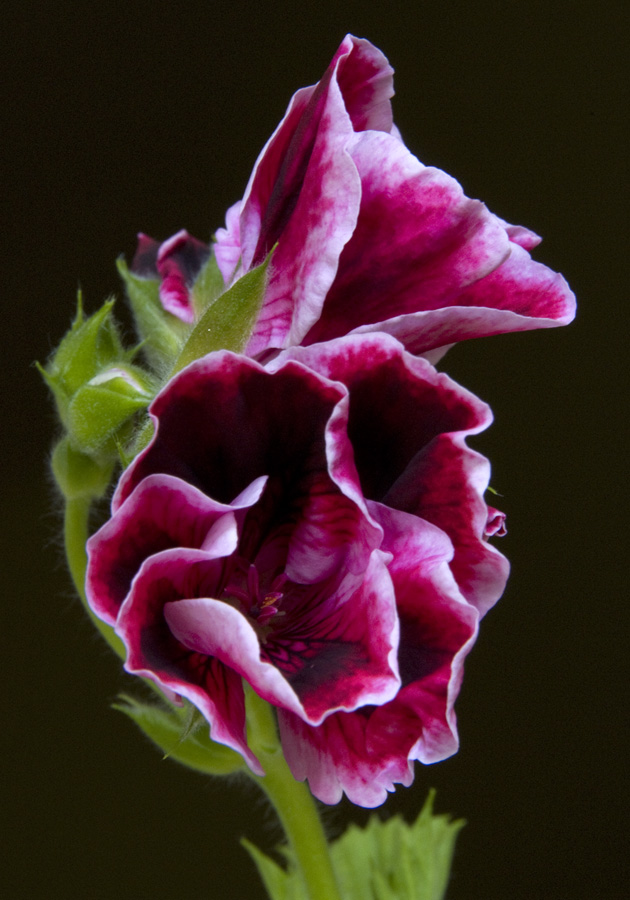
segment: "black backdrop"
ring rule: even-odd
[[[447,357],[448,370],[494,406],[496,425],[474,445],[490,456],[511,532],[501,545],[514,564],[507,594],[487,618],[469,663],[458,707],[462,747],[457,757],[431,768],[418,767],[415,786],[389,800],[390,810],[417,811],[430,785],[438,788],[437,807],[468,819],[457,853],[449,900],[545,900],[623,897],[623,794],[621,664],[628,618],[625,594],[626,543],[621,529],[625,487],[626,285],[627,198],[623,198],[624,5],[616,2],[537,2],[365,3],[129,2],[26,2],[3,21],[2,64],[7,65],[2,150],[9,155],[3,201],[2,331],[3,381],[2,545],[5,562],[2,638],[6,797],[1,808],[9,824],[7,898],[262,898],[253,868],[236,843],[241,833],[269,847],[277,836],[271,817],[252,789],[206,781],[162,759],[109,704],[129,682],[87,624],[69,586],[57,540],[58,508],[47,479],[45,460],[54,427],[50,404],[31,362],[45,359],[70,322],[79,282],[90,311],[119,286],[113,262],[119,253],[132,254],[138,229],[163,239],[184,226],[203,239],[222,223],[226,207],[241,196],[254,159],[297,87],[317,81],[346,31],[368,37],[385,51],[396,69],[395,118],[409,146],[425,162],[446,169],[501,216],[545,235],[536,257],[565,273],[581,303],[578,321],[568,328],[462,344]],[[328,815],[331,828],[366,815],[344,803]]]

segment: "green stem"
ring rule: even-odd
[[[266,794],[276,810],[288,841],[293,850],[306,887],[310,900],[341,900],[331,861],[327,842],[314,799],[305,783],[294,779],[284,758],[280,744],[274,715],[270,706],[252,691],[247,690],[248,734],[250,745],[258,757],[266,773],[264,777],[249,775]]]
[[[87,564],[86,543],[89,535],[88,530],[88,524],[91,502],[90,498],[81,497],[77,498],[66,498],[64,520],[64,536],[66,557],[73,582],[82,603],[92,622],[113,650],[124,660],[126,654],[124,645],[109,625],[99,619],[88,605],[85,592],[85,580]]]

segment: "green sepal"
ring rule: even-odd
[[[226,349],[238,353],[243,352],[251,335],[261,308],[267,283],[268,269],[273,249],[264,262],[244,275],[230,288],[222,294],[208,307],[192,330],[175,364],[171,374],[175,374],[193,361],[217,350]]]
[[[64,337],[46,368],[37,364],[38,369],[54,394],[61,420],[66,425],[70,401],[77,390],[101,371],[114,363],[129,359],[129,354],[124,351],[112,315],[113,300],[109,300],[95,313],[85,320],[83,313],[81,291],[77,299],[77,313],[70,329]]]
[[[196,319],[198,320],[204,312],[225,290],[225,283],[213,252],[208,259],[198,274],[191,289],[191,300]]]
[[[64,437],[58,442],[53,450],[51,461],[51,465],[54,477],[62,493],[68,500],[89,499],[98,499],[104,495],[111,479],[114,465],[113,461],[109,460],[100,461],[73,448],[68,437]]]
[[[130,365],[112,367],[97,375],[77,390],[71,400],[68,407],[66,426],[73,442],[79,450],[91,454],[106,452],[110,455],[118,455],[117,445],[131,437],[131,428],[122,428],[138,410],[146,408],[155,393],[155,387],[143,371]]]
[[[397,815],[384,822],[373,815],[364,830],[352,824],[345,833],[330,846],[331,858],[341,896],[346,900],[443,900],[448,882],[456,837],[464,824],[463,820],[451,821],[449,816],[432,814],[435,791],[431,791],[416,821],[410,825]],[[307,900],[307,894],[292,851],[287,846],[278,849],[287,861],[286,870],[244,839],[243,844],[253,858],[267,890],[273,900]]]
[[[200,716],[191,715],[188,703],[181,708],[167,708],[143,702],[127,695],[121,695],[119,701],[112,706],[132,719],[145,735],[162,750],[164,756],[203,774],[224,775],[234,773],[245,766],[243,758],[235,751],[210,739],[207,722]]]
[[[130,271],[125,260],[121,257],[117,261],[117,269],[125,285],[126,292],[133,316],[137,332],[142,342],[142,348],[148,362],[156,372],[163,374],[167,372],[180,352],[191,327],[164,309],[159,298],[159,279],[141,277]]]

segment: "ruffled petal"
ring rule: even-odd
[[[399,686],[396,659],[398,628],[394,597],[387,569],[376,553],[362,580],[345,577],[338,589],[330,585],[313,590],[295,586],[288,589],[282,604],[286,618],[278,619],[280,626],[269,625],[269,634],[261,636],[252,621],[226,602],[203,597],[172,602],[165,607],[165,616],[171,631],[184,646],[198,654],[215,657],[244,677],[263,698],[277,707],[287,709],[315,726],[336,709],[352,709],[367,703],[381,703],[394,696]],[[190,576],[185,582],[190,591]]]
[[[478,614],[462,597],[449,569],[452,547],[446,535],[438,529],[412,516],[371,503],[372,512],[385,531],[383,549],[393,555],[389,566],[396,593],[401,625],[400,659],[402,688],[391,702],[349,713],[335,713],[315,729],[288,713],[280,712],[279,719],[283,749],[294,776],[300,780],[308,778],[311,791],[324,803],[337,803],[344,792],[352,802],[369,807],[380,805],[397,783],[409,785],[413,779],[412,761],[434,762],[453,754],[457,748],[457,736],[453,706],[461,683],[463,659],[475,640]]]
[[[490,467],[487,459],[466,446],[463,434],[455,435],[440,435],[416,457],[383,498],[384,503],[426,519],[444,531],[452,541],[455,553],[450,565],[462,594],[483,615],[492,607],[503,593],[509,573],[509,562],[487,541],[489,512],[483,497],[489,481]],[[492,509],[492,518],[502,517],[498,526],[492,533],[500,532],[504,517]]]
[[[218,535],[216,529],[222,519],[220,535],[221,545],[226,552],[234,552],[237,540],[235,509],[242,509],[254,503],[262,491],[264,480],[257,483],[245,498],[245,503],[238,503],[234,506],[218,503],[184,481],[165,474],[155,474],[146,478],[117,510],[113,516],[87,543],[88,561],[86,580],[86,592],[89,603],[99,617],[113,625],[136,572],[146,557],[171,548],[201,548]]]
[[[346,149],[356,130],[371,128],[388,132],[392,129],[391,97],[393,93],[393,72],[384,56],[368,42],[347,35],[318,85],[298,91],[290,102],[287,113],[258,158],[243,200],[240,233],[244,271],[261,262],[277,242],[264,305],[248,348],[249,355],[261,355],[265,350],[299,342],[320,315],[323,302],[336,274],[339,257],[356,224],[361,192],[359,175]]]
[[[245,710],[243,686],[239,674],[216,658],[195,652],[178,640],[169,627],[165,615],[165,606],[180,598],[186,587],[200,588],[196,576],[199,570],[200,555],[198,551],[167,551],[144,562],[134,581],[132,589],[121,610],[116,629],[128,650],[125,667],[128,672],[152,679],[168,696],[185,697],[200,710],[209,723],[211,738],[240,752],[256,774],[264,774],[259,762],[247,745],[245,730]],[[212,570],[206,561],[205,570],[208,586],[218,582],[221,567],[218,561]]]
[[[348,435],[354,450],[354,459],[364,497],[381,501],[416,455],[440,434],[455,432],[476,433],[487,427],[492,417],[488,406],[444,374],[436,371],[430,364],[407,353],[399,342],[386,335],[373,334],[358,336],[349,336],[318,345],[291,348],[280,355],[273,366],[290,359],[302,362],[328,378],[342,382],[349,391]]]
[[[468,199],[456,181],[438,169],[424,167],[397,139],[385,134],[365,133],[356,140],[351,153],[361,180],[361,207],[355,231],[342,253],[336,279],[326,299],[321,317],[305,339],[305,343],[327,340],[347,333],[357,327],[415,311],[438,308],[449,303],[452,296],[469,284],[482,278],[498,266],[509,255],[509,239],[499,221],[478,201]]]
[[[192,363],[168,383],[148,408],[157,427],[152,440],[122,475],[113,502],[117,507],[146,476],[158,472],[180,477],[220,502],[229,503],[256,478],[267,475],[274,483],[284,485],[285,495],[308,494],[308,478],[327,469],[325,438],[325,425],[336,403],[346,395],[344,388],[301,366],[291,363],[273,375],[254,361],[227,351],[219,351]],[[304,478],[304,488],[299,491],[295,485]]]

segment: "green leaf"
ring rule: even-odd
[[[119,702],[113,704],[114,708],[131,718],[145,735],[163,751],[165,758],[170,758],[202,774],[223,775],[232,773],[242,768],[245,764],[240,754],[225,746],[212,741],[208,735],[206,721],[201,718],[197,720],[191,719],[187,707],[169,709],[144,702],[122,694]]]
[[[261,307],[267,283],[268,268],[273,250],[264,262],[244,275],[229,289],[218,297],[203,314],[189,336],[173,369],[173,375],[193,361],[217,350],[226,349],[238,353],[243,352],[251,335]]]
[[[128,299],[130,304],[137,332],[142,342],[142,348],[149,363],[157,373],[165,374],[179,354],[191,327],[164,309],[159,298],[159,280],[138,276],[131,272],[123,258],[118,258],[117,263],[118,271],[124,282]]]
[[[225,283],[213,252],[198,274],[192,287],[191,292],[192,304],[196,319],[200,318],[203,313],[225,290]]]
[[[309,894],[305,887],[302,879],[296,871],[284,870],[272,859],[246,839],[242,837],[241,844],[249,853],[255,864],[269,896],[273,900],[309,900]]]
[[[346,900],[444,900],[456,837],[464,824],[463,820],[451,822],[449,816],[432,814],[435,791],[431,791],[416,821],[410,825],[397,815],[382,823],[377,816],[372,816],[364,830],[352,824],[345,833],[330,845],[331,857],[341,895]],[[252,857],[270,896],[275,900],[304,900],[308,899],[292,850],[288,847],[280,847],[279,852],[288,860],[286,870],[244,839],[243,844]]]
[[[342,895],[350,900],[443,900],[448,880],[455,841],[458,833],[465,823],[461,820],[452,823],[447,815],[433,815],[434,791],[431,791],[415,823],[409,825],[397,815],[382,823],[376,816],[372,816],[364,830],[352,825],[331,848],[333,863],[339,882]]]

